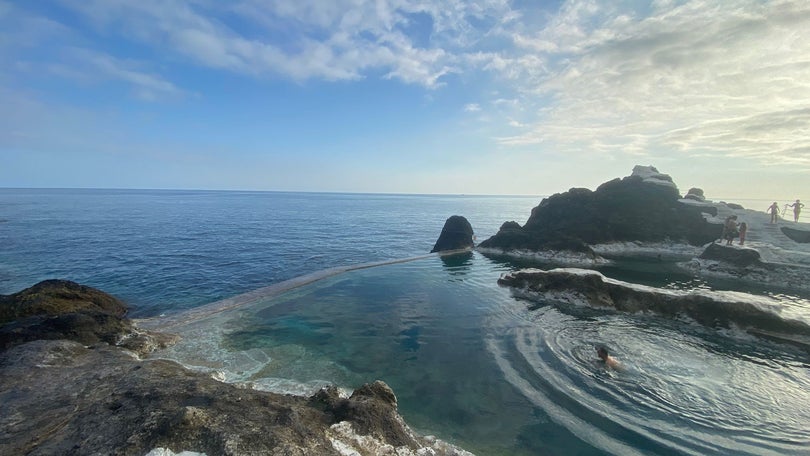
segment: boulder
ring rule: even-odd
[[[763,267],[767,266],[761,260],[760,254],[757,250],[750,248],[743,248],[713,243],[708,246],[698,258],[702,259],[721,261],[737,267],[743,267],[754,266]]]
[[[4,350],[25,342],[42,339],[47,340],[67,339],[90,345],[101,342],[115,344],[126,336],[134,333],[134,329],[129,321],[123,318],[127,311],[126,306],[118,299],[97,289],[65,280],[46,280],[20,292],[6,296],[0,296],[0,350]]]
[[[66,280],[46,280],[20,292],[6,296],[0,295],[0,351],[34,340],[72,340],[87,346],[102,343],[121,346],[142,355],[173,343],[176,339],[174,335],[154,333],[137,329],[125,315],[128,309],[123,302],[113,296],[94,288]]]
[[[471,225],[466,218],[462,216],[454,215],[447,219],[441,233],[430,253],[470,248],[474,247],[473,234],[473,230]]]
[[[54,316],[87,311],[121,317],[125,315],[127,311],[126,305],[115,297],[94,288],[66,280],[53,279],[43,281],[29,288],[11,295],[0,295],[0,325],[16,319],[35,315],[42,316]]]
[[[780,229],[783,234],[792,240],[798,243],[810,243],[810,231],[796,229],[784,226],[780,228]]]
[[[703,189],[697,188],[690,188],[687,193],[684,197],[684,199],[689,199],[702,202],[705,202],[705,198]]]
[[[614,242],[651,242],[674,241],[700,246],[719,238],[722,231],[722,225],[707,222],[703,215],[703,207],[681,203],[679,191],[668,175],[658,173],[654,167],[635,167],[633,175],[620,179],[615,179],[601,185],[594,191],[582,188],[574,188],[565,193],[557,194],[543,200],[533,210],[527,223],[521,227],[514,223],[504,224],[496,235],[480,243],[479,247],[506,250],[554,250],[553,244],[562,242],[576,250],[583,246]]]

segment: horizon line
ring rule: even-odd
[[[493,194],[471,193],[424,193],[390,192],[349,191],[329,190],[277,190],[255,189],[215,189],[193,188],[168,188],[112,187],[14,187],[0,186],[0,190],[99,190],[122,191],[168,191],[209,192],[231,192],[254,193],[292,193],[325,194],[364,195],[412,196],[451,196],[462,197],[466,196],[475,197],[518,197],[522,198],[539,197],[545,198],[551,195],[531,194]]]

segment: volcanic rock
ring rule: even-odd
[[[681,241],[697,246],[705,244],[720,237],[722,226],[705,221],[702,207],[680,203],[679,191],[668,175],[658,173],[654,167],[636,167],[631,176],[606,182],[593,191],[582,188],[574,188],[565,193],[557,194],[543,200],[534,208],[528,221],[521,227],[514,223],[504,224],[496,235],[480,243],[479,247],[505,250],[556,250],[561,242],[573,251],[582,250],[583,246],[614,242],[638,241],[644,242]]]
[[[152,333],[136,329],[128,319],[124,318],[128,308],[123,302],[100,290],[65,280],[46,280],[20,292],[10,295],[0,295],[0,350],[5,350],[19,344],[35,340],[71,340],[87,345],[102,343],[125,346],[141,355],[172,342],[174,336]]]
[[[762,262],[760,254],[757,250],[750,248],[742,248],[722,245],[722,244],[713,243],[708,245],[699,258],[703,259],[721,261],[737,267],[746,267],[751,266],[766,267],[766,264]]]
[[[690,188],[687,193],[684,197],[684,199],[691,199],[697,201],[704,202],[705,200],[704,191],[699,188]]]
[[[445,251],[464,249],[474,247],[473,234],[472,226],[466,218],[462,216],[454,215],[447,219],[440,235],[431,252],[431,253]]]
[[[780,229],[783,234],[792,240],[798,243],[810,243],[810,231],[796,229],[782,226]]]
[[[810,349],[810,325],[800,321],[783,318],[779,314],[780,304],[774,299],[739,293],[700,291],[687,292],[649,287],[607,278],[597,271],[577,269],[556,269],[548,271],[535,269],[525,269],[505,274],[498,281],[499,285],[511,287],[515,295],[538,303],[557,304],[584,304],[597,307],[607,307],[626,312],[651,312],[670,317],[687,316],[704,325],[711,327],[728,327],[734,325],[751,333],[800,345]]]

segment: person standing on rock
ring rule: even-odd
[[[726,245],[732,245],[733,241],[739,234],[736,215],[732,215],[727,218],[725,224],[724,228],[725,238],[727,242]]]
[[[746,222],[742,222],[739,227],[739,245],[744,245],[746,235],[747,231],[747,224]]]
[[[798,222],[801,210],[804,206],[805,205],[799,201],[801,200],[797,199],[794,203],[789,206],[793,207],[794,217],[794,222]]]
[[[770,219],[770,223],[772,224],[777,223],[779,214],[779,209],[778,204],[777,202],[773,202],[773,204],[768,208],[766,212],[770,214],[771,218]]]

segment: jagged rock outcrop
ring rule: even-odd
[[[727,327],[734,325],[753,334],[796,344],[810,349],[810,325],[800,321],[782,318],[779,314],[780,304],[769,298],[737,293],[702,291],[687,292],[642,286],[607,278],[597,271],[578,269],[556,269],[548,271],[535,269],[527,269],[504,274],[498,281],[499,285],[511,287],[516,295],[539,303],[567,303],[584,304],[599,307],[607,307],[626,312],[651,312],[670,317],[687,316],[708,327]]]
[[[472,226],[466,218],[462,216],[455,215],[448,218],[445,223],[440,235],[431,252],[431,253],[445,251],[464,249],[474,247],[473,234]]]
[[[533,210],[527,223],[521,227],[515,223],[504,224],[496,235],[480,243],[479,247],[506,250],[557,250],[561,244],[567,250],[582,251],[583,246],[622,241],[658,242],[668,240],[685,242],[696,246],[705,244],[719,238],[722,231],[721,225],[708,223],[703,216],[701,207],[679,203],[680,196],[677,188],[668,175],[660,174],[654,167],[636,167],[631,176],[606,182],[593,191],[580,188],[574,188],[565,193],[557,194],[543,200]]]
[[[779,228],[783,234],[792,240],[798,243],[810,243],[810,231],[796,229],[784,226]]]
[[[704,191],[699,188],[690,188],[687,193],[684,197],[684,199],[689,199],[697,201],[704,202],[705,200]]]
[[[2,297],[3,327],[29,328],[22,332],[6,332],[8,348],[0,352],[0,454],[52,455],[59,454],[143,455],[160,448],[174,452],[191,451],[214,455],[276,454],[293,455],[398,454],[467,455],[471,454],[436,439],[415,434],[398,415],[396,396],[383,381],[364,385],[348,398],[341,398],[333,387],[310,398],[264,392],[221,382],[204,373],[193,372],[170,360],[138,358],[131,350],[109,343],[130,336],[138,330],[124,317],[127,308],[118,300],[98,290],[65,281],[49,281],[14,295]],[[95,317],[81,323],[81,331],[74,330],[65,315],[98,315],[105,315],[94,328]],[[35,333],[43,321],[59,318],[59,331],[51,330]],[[29,327],[20,323],[33,318],[43,318]],[[39,333],[44,339],[28,340]],[[121,320],[108,326],[111,318]],[[12,339],[18,333],[24,340]]]

